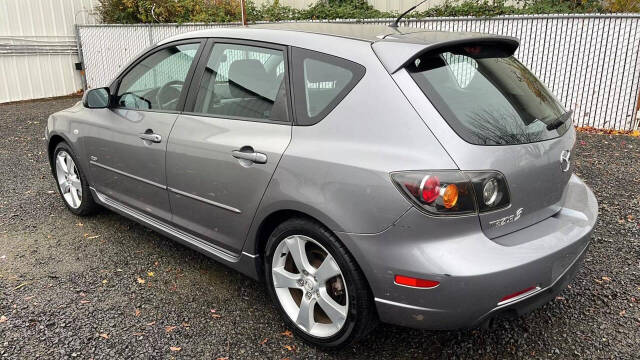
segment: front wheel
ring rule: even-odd
[[[372,298],[365,279],[352,257],[332,233],[319,224],[306,219],[292,219],[281,224],[273,232],[268,241],[265,262],[265,273],[269,292],[288,326],[300,337],[311,344],[325,348],[339,348],[359,339],[365,335],[375,326],[376,318]]]
[[[85,177],[77,162],[72,150],[66,143],[62,142],[55,147],[53,160],[54,172],[55,178],[59,192],[65,202],[65,204],[70,211],[76,215],[81,216],[88,215],[95,212],[97,207],[91,195],[89,187]]]

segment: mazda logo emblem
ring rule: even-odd
[[[564,172],[568,171],[570,167],[570,163],[571,151],[569,150],[563,150],[560,157],[561,167],[562,171]]]

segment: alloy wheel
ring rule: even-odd
[[[63,150],[62,150],[57,153],[55,161],[56,171],[56,175],[61,194],[69,206],[75,209],[79,208],[82,202],[82,184],[78,170],[70,154]]]
[[[274,253],[271,266],[272,279],[276,295],[287,316],[301,329],[306,333],[314,337],[323,338],[331,337],[339,332],[345,324],[348,312],[348,295],[344,276],[338,264],[333,257],[322,245],[312,238],[301,235],[291,235],[281,240]]]

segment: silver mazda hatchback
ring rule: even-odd
[[[576,138],[570,113],[513,54],[520,45],[515,38],[473,33],[455,33],[354,24],[292,23],[199,31],[165,39],[123,68],[108,87],[87,90],[83,102],[49,117],[46,132],[52,172],[67,208],[75,215],[88,215],[100,205],[122,214],[258,280],[263,280],[286,325],[305,341],[327,349],[343,346],[366,335],[378,321],[422,329],[454,329],[484,325],[499,316],[518,316],[549,301],[570,282],[582,262],[597,216],[597,202],[591,190],[572,172],[571,154]]]

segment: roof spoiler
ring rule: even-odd
[[[374,51],[388,72],[392,74],[405,66],[418,57],[426,53],[440,50],[445,48],[463,45],[491,44],[502,47],[511,55],[516,51],[519,45],[518,39],[512,37],[489,35],[481,35],[476,34],[469,36],[429,44],[404,41],[402,38],[395,38],[391,41],[384,40],[376,42],[372,45]]]

